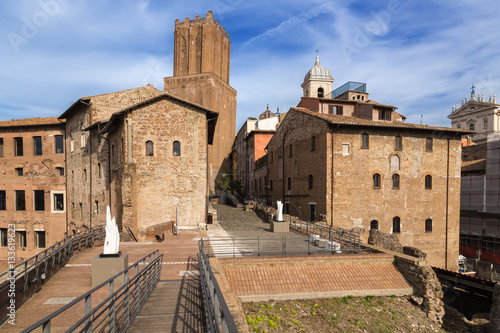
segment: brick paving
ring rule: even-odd
[[[193,293],[192,289],[198,285],[198,277],[193,275],[179,276],[179,272],[198,270],[197,258],[198,248],[198,240],[202,235],[198,232],[186,231],[177,236],[169,236],[161,243],[154,242],[148,243],[120,243],[120,251],[129,255],[129,264],[134,263],[146,255],[157,249],[164,255],[161,276],[161,282],[177,281],[177,286],[173,291],[166,288],[156,289],[165,291],[162,298],[170,299],[178,305],[171,314],[169,321],[164,321],[166,317],[158,316],[158,320],[163,323],[160,331],[167,332],[173,331],[194,332],[202,330],[205,324],[203,318],[196,309],[196,305],[199,301],[199,294]],[[102,252],[102,247],[96,247],[88,250],[71,259],[67,264],[45,284],[39,292],[34,294],[16,313],[16,327],[5,322],[0,328],[1,332],[11,333],[18,332],[40,320],[64,305],[58,304],[43,304],[54,297],[77,297],[92,289],[91,284],[91,259]],[[83,316],[84,312],[83,304],[79,304],[73,309],[68,310],[57,319],[52,322],[52,332],[64,331]],[[92,306],[96,305],[108,296],[108,288],[103,288],[98,293],[92,296]],[[195,315],[190,316],[189,312]]]
[[[217,218],[219,223],[230,236],[234,235],[234,236],[246,234],[255,234],[255,232],[264,235],[273,235],[270,231],[270,224],[264,221],[257,216],[255,212],[251,211],[244,211],[241,209],[225,205],[212,205],[217,211]]]

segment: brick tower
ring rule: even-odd
[[[216,111],[219,115],[216,126],[213,144],[208,146],[209,189],[213,191],[215,187],[215,181],[218,175],[229,172],[229,156],[235,136],[236,118],[236,90],[229,85],[230,57],[230,45],[229,36],[221,26],[218,21],[214,21],[213,13],[209,10],[204,19],[197,15],[193,21],[187,17],[183,23],[177,19],[175,23],[174,38],[174,64],[173,77],[164,78],[164,88],[165,92]]]

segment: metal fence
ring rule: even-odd
[[[354,231],[331,226],[327,227],[312,223],[299,221],[296,219],[291,219],[290,224],[290,229],[308,236],[318,236],[319,240],[323,239],[340,245],[342,253],[361,253],[361,245],[360,234]],[[332,250],[332,253],[337,251]]]
[[[163,255],[156,250],[122,271],[48,316],[22,331],[21,333],[26,333],[42,327],[43,333],[47,333],[51,332],[51,323],[62,313],[72,308],[74,312],[85,309],[80,319],[65,332],[126,332],[160,279]],[[91,306],[92,294],[109,287],[109,296],[103,301],[92,309]],[[122,276],[123,274],[124,284],[118,289],[114,291],[114,280]],[[132,277],[130,272],[134,272]]]
[[[200,239],[198,257],[200,276],[200,282],[202,286],[203,295],[207,324],[207,330],[212,333],[216,332],[229,333],[237,333],[238,331],[232,316],[226,303],[222,292],[215,278],[207,255],[205,251],[205,241]]]
[[[43,251],[8,270],[0,274],[0,310],[0,321],[3,322],[6,318],[6,306],[10,301],[9,292],[15,285],[16,304],[21,304],[42,286],[45,281],[59,270],[71,257],[75,250],[81,250],[83,248],[92,246],[96,240],[103,240],[105,232],[104,226],[94,227],[88,232],[81,234],[77,234],[69,236]]]

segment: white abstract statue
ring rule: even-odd
[[[117,225],[114,216],[112,219],[111,216],[110,207],[107,205],[106,224],[105,228],[106,232],[105,241],[104,245],[103,254],[119,254],[119,233]]]
[[[282,201],[277,201],[277,220],[278,222],[283,221],[283,205]]]

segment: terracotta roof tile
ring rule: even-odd
[[[369,120],[350,116],[336,115],[324,114],[301,107],[292,107],[291,110],[294,110],[311,115],[332,124],[346,125],[363,126],[376,127],[399,128],[414,129],[436,131],[445,131],[462,133],[462,135],[474,133],[474,132],[466,130],[446,127],[440,127],[421,125],[402,122],[397,121],[397,122],[374,120]]]
[[[29,126],[38,126],[55,125],[59,125],[65,122],[60,120],[59,121],[57,117],[49,117],[45,118],[33,118],[9,120],[4,121],[0,121],[0,127],[8,127]]]

